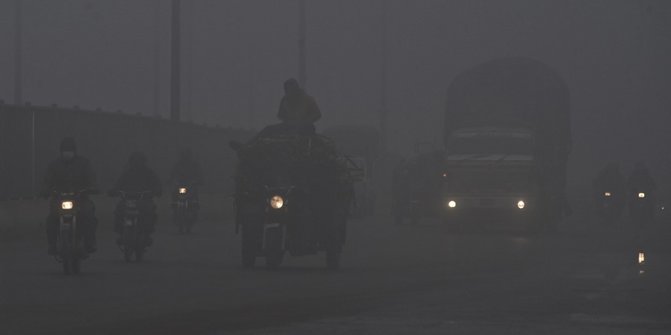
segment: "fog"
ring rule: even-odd
[[[669,196],[671,161],[671,30],[671,2],[664,0],[510,0],[504,1],[482,0],[313,0],[307,1],[307,93],[316,98],[324,118],[317,123],[317,131],[338,125],[367,125],[378,127],[383,100],[388,122],[387,150],[395,157],[416,155],[417,143],[428,143],[442,149],[447,88],[457,75],[485,61],[505,57],[527,57],[549,65],[565,80],[571,97],[571,128],[573,148],[569,159],[568,186],[571,202],[588,201],[592,177],[609,162],[620,161],[626,175],[636,161],[646,161],[664,199]],[[170,0],[23,0],[23,100],[34,105],[78,106],[82,108],[170,118]],[[258,130],[275,122],[285,79],[298,76],[299,0],[186,0],[182,4],[182,120],[199,124]],[[0,11],[0,99],[12,105],[14,93],[14,39],[15,1],[1,0]],[[228,151],[227,143],[212,143]]]
[[[570,85],[573,98],[576,142],[588,141],[596,145],[591,151],[608,151],[607,158],[617,154],[613,147],[638,148],[631,143],[652,144],[662,132],[644,131],[649,127],[669,122],[670,57],[669,6],[665,1],[552,1],[388,1],[388,108],[395,135],[390,142],[406,153],[412,147],[409,142],[438,140],[429,134],[439,134],[446,87],[457,73],[480,62],[502,56],[518,55],[536,58],[556,68]],[[156,29],[160,46],[160,113],[165,116],[169,107],[169,3],[162,1],[49,1],[25,0],[24,5],[25,100],[38,104],[75,105],[150,114],[153,110],[153,46]],[[297,75],[297,46],[298,10],[296,1],[203,1],[184,1],[184,104],[186,118],[198,122],[256,128],[273,121],[284,78]],[[380,101],[381,1],[310,1],[307,6],[308,42],[308,91],[318,99],[324,113],[323,126],[347,123],[375,124]],[[0,71],[6,74],[0,84],[0,96],[9,102],[12,96],[13,1],[3,1],[0,8],[4,50],[0,55]],[[600,139],[584,135],[591,131],[604,135]],[[428,133],[414,129],[433,129]],[[637,127],[625,129],[634,122]]]

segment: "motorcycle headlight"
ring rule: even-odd
[[[612,196],[611,192],[604,192],[604,196],[607,197],[611,197]]]
[[[449,208],[456,208],[457,204],[456,201],[452,200],[449,200],[447,204]]]
[[[526,204],[523,200],[519,200],[517,204],[517,207],[520,209],[524,209],[526,205]]]
[[[642,199],[646,197],[646,194],[642,192],[641,192],[639,193],[638,194],[638,198]]]
[[[186,194],[187,192],[187,188],[181,187],[183,188],[179,188],[178,192],[180,193],[178,194]]]
[[[281,209],[284,205],[284,200],[281,196],[277,195],[274,196],[270,198],[270,206],[274,209]]]
[[[73,209],[74,205],[75,204],[71,201],[62,201],[61,206],[62,209],[65,210],[69,210]]]

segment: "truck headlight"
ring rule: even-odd
[[[612,196],[611,192],[604,192],[604,196],[607,197],[611,197]]]
[[[456,208],[457,204],[456,201],[452,200],[449,200],[447,204],[449,208]]]
[[[640,192],[639,194],[638,192],[638,198],[642,199],[646,197],[646,194],[644,192]]]
[[[282,208],[284,204],[284,200],[281,196],[277,195],[270,198],[270,206],[274,209],[280,209]]]
[[[179,188],[178,192],[180,193],[178,194],[186,194],[187,192],[187,188],[181,187],[183,188]]]
[[[74,205],[72,201],[63,201],[61,205],[61,208],[64,210],[69,210],[73,209]]]
[[[524,209],[526,205],[526,204],[523,200],[519,200],[517,203],[517,207],[520,209]]]

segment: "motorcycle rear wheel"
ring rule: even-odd
[[[128,246],[123,246],[124,258],[125,262],[129,263],[132,262],[134,253],[133,249]]]
[[[63,257],[62,261],[62,265],[63,269],[65,275],[69,275],[72,273],[71,266],[71,260],[68,258],[70,257]]]
[[[81,260],[77,257],[73,257],[70,263],[71,263],[71,266],[72,274],[79,274],[81,269]]]
[[[138,247],[135,251],[135,260],[136,262],[140,262],[143,260],[144,252],[145,251],[143,247]]]

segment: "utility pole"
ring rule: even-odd
[[[305,89],[307,86],[307,67],[306,63],[307,59],[306,40],[306,0],[299,0],[299,38],[298,42],[299,50],[299,82],[301,86]]]
[[[387,144],[387,133],[388,129],[387,120],[387,64],[387,14],[388,10],[387,5],[387,0],[381,0],[382,4],[381,11],[381,58],[380,62],[381,66],[380,73],[380,90],[379,123],[381,134],[381,141],[382,147],[386,152]]]
[[[155,0],[154,9],[154,19],[153,53],[153,116],[158,118],[159,114],[159,105],[160,83],[160,54],[159,31],[160,24],[159,19],[160,5],[162,2],[162,0]]]
[[[15,49],[14,58],[14,71],[15,69],[14,78],[14,104],[18,106],[23,104],[22,89],[22,75],[23,77],[22,68],[22,43],[23,45],[22,36],[22,0],[15,0],[15,28],[14,45]]]
[[[180,97],[181,91],[181,72],[180,55],[181,51],[180,42],[181,33],[180,22],[180,0],[172,0],[171,38],[171,116],[171,120],[176,121],[180,121],[180,107],[181,101]]]

